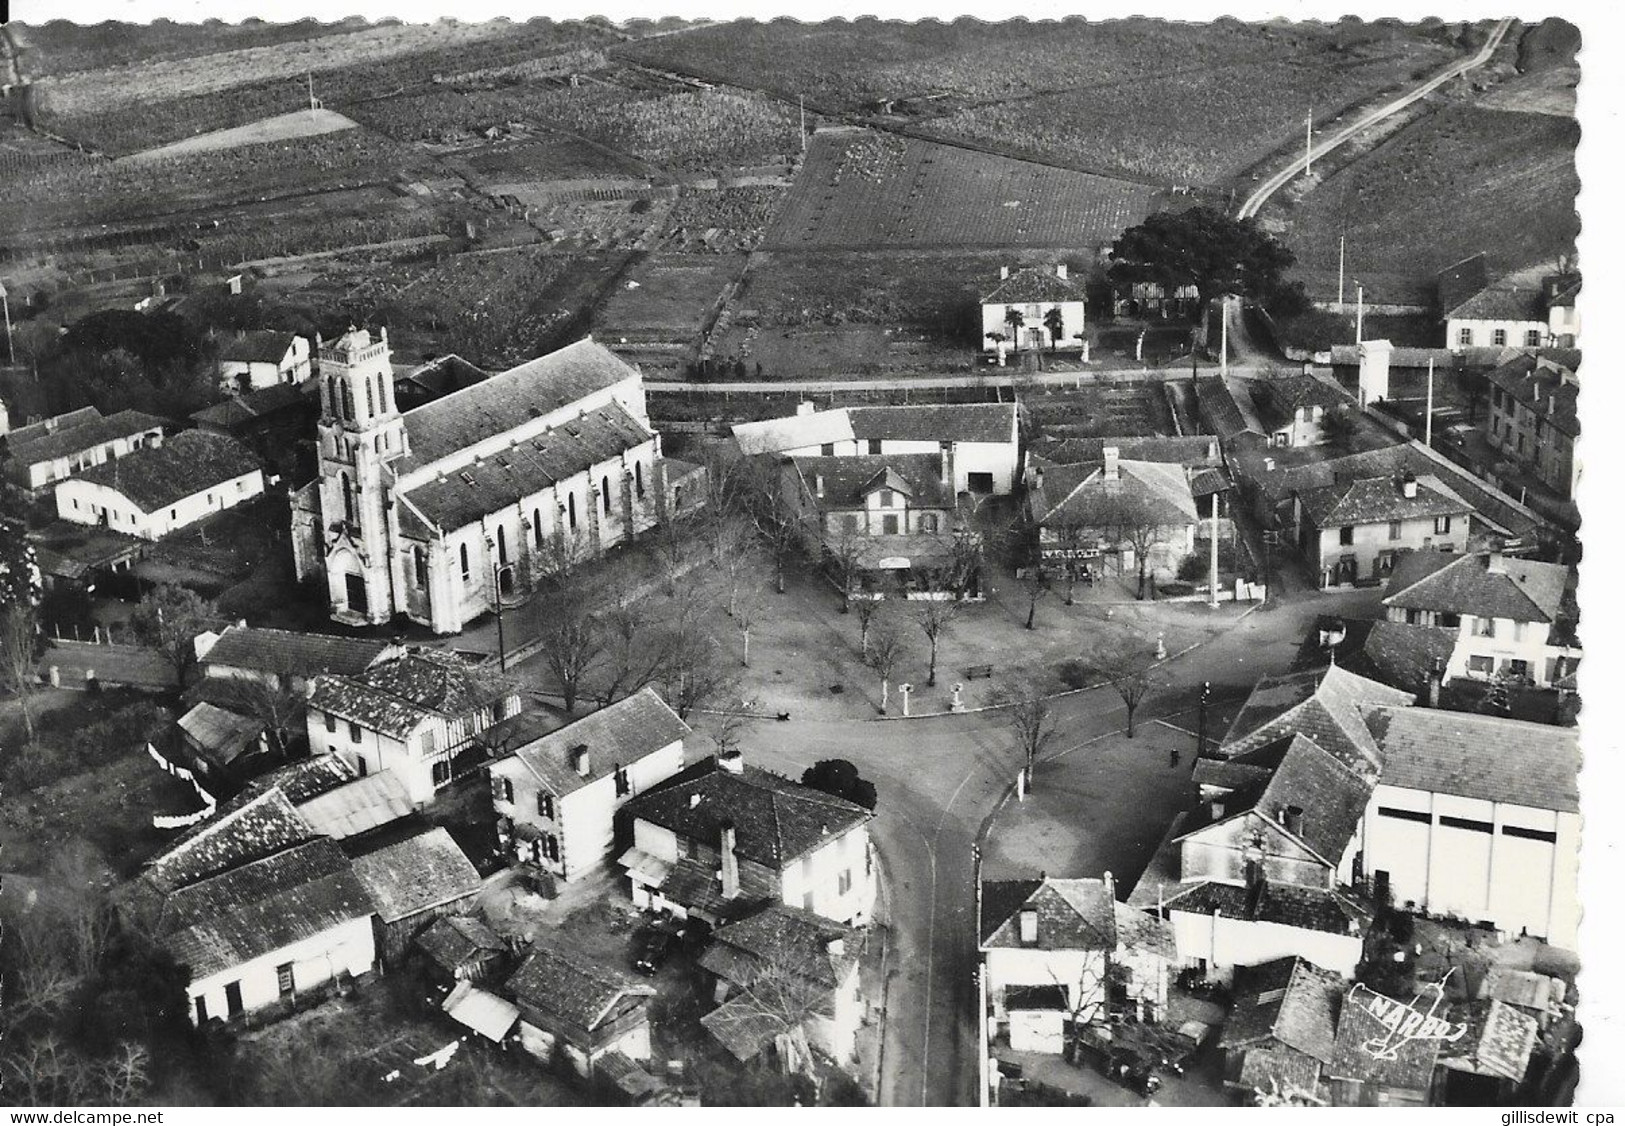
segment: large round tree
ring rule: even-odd
[[[1155,276],[1170,297],[1179,286],[1195,285],[1203,312],[1214,298],[1225,296],[1265,299],[1279,288],[1283,272],[1296,262],[1291,251],[1259,228],[1254,218],[1239,219],[1209,207],[1197,206],[1184,211],[1155,213],[1140,224],[1125,230],[1113,245],[1112,260]]]

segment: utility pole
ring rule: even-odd
[[[1312,148],[1313,114],[1312,103],[1306,116],[1306,136],[1305,167],[1304,171],[1306,176],[1310,175],[1312,163]]]
[[[1355,280],[1357,295],[1356,338],[1355,342],[1357,346],[1363,339],[1363,319],[1364,315],[1363,300],[1363,284]]]
[[[1425,444],[1428,448],[1432,448],[1433,409],[1434,397],[1434,360],[1430,357],[1428,365],[1425,429]]]
[[[1220,368],[1221,376],[1227,376],[1228,372],[1228,296],[1221,297],[1221,343]]]
[[[494,598],[498,645],[499,671],[505,674],[507,671],[501,585],[501,575],[502,567],[500,563],[493,563]]]
[[[1204,755],[1206,747],[1207,715],[1211,692],[1210,682],[1204,682],[1199,700],[1197,759]]]
[[[1218,604],[1217,586],[1219,571],[1219,554],[1218,549],[1219,535],[1218,512],[1219,508],[1218,493],[1214,491],[1210,499],[1210,516],[1211,520],[1210,535],[1210,593],[1208,603],[1211,608],[1217,608]]]
[[[8,364],[15,364],[14,346],[12,336],[12,328],[9,316],[9,301],[8,294],[3,284],[0,284],[0,310],[3,308],[7,342]]]
[[[1345,246],[1346,236],[1340,234],[1339,241],[1338,297],[1338,311],[1341,315],[1345,310],[1344,298]]]
[[[806,120],[804,95],[798,95],[798,102],[800,114],[800,126],[801,150],[804,156],[806,151],[807,141]]]

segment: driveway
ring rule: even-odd
[[[873,832],[886,882],[891,930],[887,1013],[878,1102],[896,1106],[976,1105],[975,1003],[971,976],[976,962],[972,846],[986,830],[1000,831],[994,819],[1012,784],[1018,762],[1001,712],[985,712],[910,720],[818,719],[754,722],[742,741],[748,762],[794,777],[820,758],[846,757],[876,786],[879,800]],[[1211,641],[1165,665],[1169,683],[1142,706],[1145,719],[1191,710],[1203,681],[1212,681],[1216,696],[1243,694],[1260,675],[1285,670],[1316,613],[1369,613],[1381,592],[1359,591],[1342,594],[1303,594],[1243,619]],[[1064,809],[1056,816],[1073,838],[1056,846],[1056,874],[1075,857],[1114,855],[1122,847],[1137,855],[1167,827],[1160,814],[1166,798],[1137,807],[1138,794],[1128,789],[1104,794],[1118,812],[1146,809],[1144,816],[1114,817],[1105,829]],[[1115,737],[1123,721],[1122,701],[1108,688],[1067,696],[1056,702],[1061,733],[1039,776],[1063,777],[1067,769],[1060,760],[1089,762],[1080,746]],[[1076,785],[1080,812],[1102,796],[1100,789]],[[1125,871],[1118,876],[1125,884],[1139,874]],[[1007,851],[996,839],[989,851]],[[712,718],[696,718],[702,731]]]

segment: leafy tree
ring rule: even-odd
[[[195,658],[195,637],[219,622],[220,616],[214,604],[191,589],[171,584],[163,584],[142,598],[131,618],[131,623],[143,645],[157,651],[175,668],[178,680],[183,681]]]
[[[1353,416],[1349,411],[1340,408],[1328,411],[1322,415],[1321,426],[1322,434],[1336,450],[1347,453],[1352,450],[1358,430],[1357,424]]]
[[[1049,308],[1044,315],[1043,322],[1050,335],[1052,352],[1056,347],[1064,332],[1064,323],[1062,310],[1057,306]]]
[[[876,789],[872,783],[862,778],[854,764],[844,759],[821,760],[805,770],[801,778],[803,784],[845,799],[870,810],[875,809],[877,800]]]
[[[1113,245],[1111,256],[1115,263],[1149,268],[1170,294],[1181,285],[1195,285],[1201,310],[1206,310],[1213,299],[1230,294],[1259,300],[1276,291],[1283,272],[1297,261],[1291,251],[1259,227],[1255,218],[1239,219],[1205,205],[1178,212],[1159,212],[1123,232]]]
[[[1020,334],[1025,322],[1025,315],[1021,309],[1013,306],[1007,308],[1004,319],[1009,329],[1008,336],[1015,351],[1020,351]]]

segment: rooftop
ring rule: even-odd
[[[1040,524],[1069,524],[1092,528],[1107,528],[1128,522],[1140,523],[1142,513],[1157,525],[1179,527],[1200,522],[1195,502],[1184,468],[1178,463],[1119,460],[1117,479],[1106,478],[1104,463],[1061,466],[1045,472],[1033,490],[1031,503]]]
[[[1577,729],[1478,714],[1422,708],[1380,707],[1370,710],[1366,721],[1383,754],[1381,784],[1569,813],[1579,812],[1580,751]]]
[[[202,430],[189,430],[176,435],[157,447],[147,447],[81,472],[81,479],[118,491],[148,514],[240,477],[259,471],[259,462],[253,453],[234,439]]]
[[[1238,969],[1233,990],[1235,1001],[1219,1042],[1221,1047],[1232,1048],[1274,1042],[1326,1064],[1332,1057],[1336,1040],[1336,1009],[1345,984],[1340,976],[1300,958],[1290,957]]]
[[[200,660],[205,667],[240,669],[282,675],[309,677],[324,673],[352,675],[361,673],[393,646],[382,640],[239,626],[227,627]]]
[[[364,833],[409,815],[416,808],[405,783],[397,773],[386,770],[340,784],[297,804],[298,813],[319,833],[341,840]]]
[[[1319,670],[1331,663],[1360,676],[1419,696],[1426,692],[1429,673],[1448,664],[1457,642],[1457,630],[1382,620],[1347,619],[1332,615],[1320,615],[1306,636],[1290,671]]]
[[[1400,555],[1390,578],[1383,604],[1390,607],[1510,619],[1523,622],[1554,623],[1560,617],[1571,571],[1563,565],[1503,556],[1496,552],[1450,553],[1423,551]]]
[[[1348,993],[1341,1007],[1333,1055],[1327,1062],[1326,1075],[1331,1078],[1362,1081],[1400,1090],[1426,1090],[1430,1085],[1441,1042],[1435,1037],[1409,1038],[1392,1035],[1390,1027],[1378,1014],[1410,1008],[1410,1004],[1375,993],[1363,985],[1355,985]],[[1419,999],[1424,1009],[1431,1003],[1426,994],[1431,990],[1435,998],[1443,999],[1437,985],[1424,985]],[[1390,1050],[1386,1052],[1373,1052],[1369,1046],[1372,1042],[1387,1042]]]
[[[562,797],[689,736],[693,731],[650,686],[514,750],[515,758],[553,794]],[[587,774],[577,769],[577,751],[587,752]]]
[[[240,332],[225,337],[220,346],[219,359],[224,362],[262,363],[280,364],[298,338],[296,334],[271,330],[252,330]]]
[[[411,733],[428,714],[454,718],[468,715],[504,696],[506,689],[488,683],[479,670],[461,657],[435,649],[417,649],[376,662],[355,676],[325,675],[315,680],[309,707],[360,723],[364,727],[399,738]]]
[[[296,408],[316,409],[315,381],[308,381],[303,384],[282,383],[241,394],[234,394],[222,402],[192,413],[191,418],[200,425],[229,430],[281,411]]]
[[[1191,467],[1222,467],[1223,461],[1218,438],[1209,435],[1173,436],[1152,435],[1148,436],[1123,435],[1106,437],[1085,437],[1035,440],[1029,448],[1029,457],[1055,465],[1098,463],[1104,460],[1104,449],[1110,447],[1118,449],[1120,457],[1129,461],[1175,463]]]
[[[126,410],[104,417],[94,408],[89,407],[13,430],[4,437],[11,455],[20,465],[32,465],[70,456],[118,439],[129,438],[172,425],[167,419],[135,410]]]
[[[869,440],[974,443],[1012,443],[1016,442],[1017,408],[1015,403],[999,404],[938,404],[856,407],[848,409],[853,437],[859,441]]]
[[[417,834],[352,857],[353,871],[372,899],[380,919],[387,924],[472,896],[479,891],[482,882],[477,871],[444,827],[436,826]]]
[[[1360,711],[1370,705],[1390,705],[1399,710],[1414,701],[1413,694],[1364,678],[1335,665],[1324,669],[1260,678],[1220,744],[1220,755],[1233,758],[1293,734],[1306,734],[1320,747],[1360,774],[1371,774],[1382,764],[1379,748]]]
[[[1436,276],[1438,303],[1442,315],[1448,317],[1451,312],[1490,284],[1486,254],[1479,252],[1440,271]]]
[[[622,997],[653,997],[655,988],[574,949],[568,949],[549,938],[535,944],[524,961],[508,980],[507,989],[520,1005],[590,1031],[600,1023]]]
[[[861,931],[803,909],[776,903],[740,920],[720,927],[712,934],[712,944],[701,958],[700,964],[737,985],[748,986],[764,967],[785,967],[819,988],[835,989],[843,984],[857,964]],[[839,952],[830,949],[832,944],[841,943]]]
[[[1493,385],[1563,434],[1571,438],[1578,438],[1581,432],[1579,413],[1579,385],[1575,374],[1570,368],[1544,356],[1522,354],[1497,367],[1486,376]]]
[[[881,488],[890,488],[907,496],[912,508],[952,508],[955,502],[952,484],[944,481],[943,457],[937,453],[819,457],[799,456],[790,459],[804,482],[809,493],[831,509],[861,508],[867,495]],[[824,488],[819,492],[819,479]]]
[[[1053,268],[1026,267],[1014,270],[996,286],[981,297],[981,304],[1022,304],[1038,302],[1078,302],[1084,299],[1083,292],[1077,284],[1069,279],[1057,276]]]
[[[1402,481],[1392,476],[1366,478],[1343,484],[1332,484],[1300,493],[1300,501],[1306,518],[1318,529],[1443,516],[1470,515],[1473,507],[1433,475],[1415,479],[1415,496],[1406,496]]]
[[[1117,947],[1115,895],[1104,879],[1063,879],[1047,878],[982,882],[980,936],[982,949],[1009,948],[1030,948],[1048,950],[1093,950],[1111,952]],[[1036,941],[1022,941],[1021,916],[1025,911],[1036,912]]]

